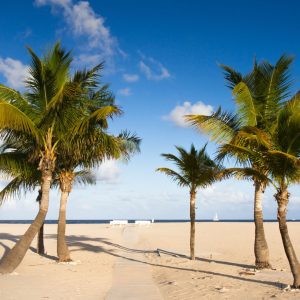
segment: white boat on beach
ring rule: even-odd
[[[213,218],[213,221],[219,221],[218,215],[217,212]]]
[[[128,224],[128,220],[111,220],[110,223],[110,225],[127,225]]]
[[[142,225],[150,225],[151,223],[151,221],[149,220],[137,220],[136,219],[135,224]]]

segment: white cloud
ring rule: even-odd
[[[164,120],[172,121],[175,124],[180,127],[188,127],[188,125],[185,121],[184,117],[185,115],[194,114],[208,115],[212,114],[213,110],[213,108],[211,105],[207,105],[200,101],[194,104],[190,102],[187,101],[182,104],[184,105],[177,105],[169,114],[169,115],[163,117]]]
[[[76,65],[83,66],[90,66],[90,65],[94,66],[98,64],[104,60],[104,58],[102,55],[98,54],[80,54],[79,56],[75,57],[74,62]]]
[[[148,80],[160,81],[161,80],[169,78],[171,76],[167,68],[163,66],[160,62],[155,60],[152,58],[148,58],[143,55],[142,54],[142,59],[139,64],[140,71],[145,75]]]
[[[97,180],[106,183],[117,183],[119,179],[120,174],[120,170],[116,160],[107,160],[101,164],[99,168],[95,171],[96,177]]]
[[[236,187],[231,187],[221,186],[223,187],[218,186],[218,188],[214,185],[215,186],[210,186],[204,189],[200,189],[199,192],[199,199],[201,199],[204,205],[208,206],[225,204],[232,205],[239,205],[243,204],[248,205],[252,204],[253,200],[253,195],[237,189]]]
[[[27,75],[28,77],[28,66],[24,65],[21,61],[10,58],[9,57],[4,59],[0,57],[0,73],[4,76],[6,80],[6,84],[15,89],[19,89],[24,87],[24,81],[26,77]]]
[[[117,93],[122,96],[128,96],[132,95],[131,89],[127,87],[128,88],[124,88],[119,90],[118,91]]]
[[[300,204],[300,197],[298,196],[291,195],[290,199],[290,203],[295,204]]]
[[[83,55],[86,57],[90,56],[88,63],[91,59],[95,59],[97,54],[102,60],[106,60],[110,65],[112,62],[113,55],[119,54],[123,56],[124,52],[119,48],[117,40],[111,33],[109,28],[105,25],[105,21],[103,17],[96,13],[87,1],[80,1],[75,3],[71,0],[36,0],[35,2],[37,6],[41,6],[50,5],[53,12],[57,14],[62,13],[65,21],[67,23],[68,27],[75,37],[82,37],[87,39],[89,48],[85,43],[85,49],[88,48],[86,53]],[[96,63],[100,63],[98,59]]]
[[[139,76],[136,74],[123,74],[123,79],[127,82],[137,82],[139,80]]]

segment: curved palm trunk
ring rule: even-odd
[[[277,201],[278,206],[277,217],[279,223],[279,227],[282,240],[285,252],[288,259],[292,274],[294,279],[293,286],[295,288],[300,288],[300,265],[290,239],[289,235],[286,221],[287,207],[289,199],[289,195],[288,191],[286,187],[281,187],[274,196]]]
[[[60,186],[61,192],[60,207],[58,224],[57,243],[57,253],[59,260],[59,262],[66,262],[71,261],[70,252],[67,245],[65,237],[66,225],[66,210],[67,202],[69,194],[70,193],[72,188],[72,184],[74,177],[73,173],[63,172],[65,173],[60,174]]]
[[[190,231],[190,256],[191,260],[195,260],[195,206],[196,192],[192,189],[190,192],[190,222],[191,226]]]
[[[271,268],[269,261],[269,251],[264,231],[263,215],[262,206],[262,201],[264,190],[263,184],[259,182],[255,182],[255,186],[254,209],[255,234],[254,252],[255,254],[255,264],[257,269]]]
[[[0,264],[0,273],[12,273],[15,269],[22,261],[34,238],[42,225],[45,219],[48,210],[49,200],[49,194],[52,178],[52,170],[43,170],[42,173],[42,183],[41,188],[42,192],[41,203],[38,214],[33,222],[29,227],[23,236],[16,244],[7,254],[2,260]]]
[[[37,253],[41,255],[43,255],[45,254],[44,239],[44,222],[39,230],[37,240]],[[39,202],[39,208],[41,204],[41,199],[42,193],[40,189],[39,192],[37,199],[37,202]]]

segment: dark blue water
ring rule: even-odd
[[[110,224],[108,223],[112,220],[67,220],[67,224]],[[157,223],[181,223],[190,222],[190,220],[186,219],[155,219],[154,222]],[[0,220],[0,224],[31,224],[33,220]],[[242,222],[246,223],[249,222],[253,222],[253,220],[249,219],[223,219],[225,220],[221,220],[217,221],[220,223],[225,222]],[[203,219],[199,220],[196,220],[196,222],[214,222],[213,220],[209,219]],[[57,224],[57,220],[46,220],[45,223],[48,224]],[[277,220],[264,220],[264,222],[277,222]],[[288,222],[300,222],[300,220],[288,220]],[[127,221],[130,223],[135,223],[133,222],[137,219],[132,219]]]

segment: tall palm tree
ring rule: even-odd
[[[91,119],[95,123],[107,123],[106,119],[119,114],[120,110],[115,106],[108,106],[96,109],[89,115],[89,110],[82,110],[81,104],[86,97],[87,87],[95,84],[96,73],[101,69],[102,65],[80,73],[76,72],[72,80],[69,71],[72,59],[69,52],[62,49],[60,44],[56,44],[41,60],[30,48],[29,52],[33,61],[29,70],[30,75],[26,82],[27,92],[22,94],[1,84],[0,89],[0,133],[6,143],[12,145],[10,153],[22,153],[28,161],[36,162],[41,173],[41,189],[42,193],[39,213],[25,234],[20,240],[2,260],[0,264],[0,273],[12,272],[19,265],[37,232],[41,227],[47,214],[49,201],[49,192],[53,179],[53,174],[57,157],[57,149],[60,143],[65,140],[72,140],[73,136],[88,128]],[[78,120],[82,121],[83,111],[87,121],[78,124]]]
[[[77,92],[76,87],[67,83],[68,71],[71,60],[69,54],[62,50],[58,43],[41,61],[31,49],[28,49],[32,59],[31,67],[29,69],[30,76],[26,82],[27,92],[22,95],[18,92],[3,85],[0,86],[0,132],[5,141],[12,140],[17,141],[16,147],[28,148],[27,157],[30,160],[39,160],[38,167],[41,173],[41,192],[42,190],[41,202],[39,211],[35,219],[23,236],[1,261],[0,266],[0,273],[8,273],[13,271],[19,264],[22,260],[36,234],[44,222],[48,210],[49,200],[49,193],[52,180],[52,176],[55,166],[57,139],[55,142],[55,135],[59,128],[57,124],[58,119],[57,110],[67,96]],[[68,126],[67,121],[73,120],[70,118],[64,121],[64,126]],[[42,103],[42,106],[38,106],[37,103]],[[42,108],[43,114],[40,113]]]
[[[61,194],[59,214],[58,225],[57,252],[58,258],[60,262],[66,262],[71,260],[70,253],[65,239],[66,221],[66,209],[68,197],[72,189],[73,183],[76,176],[76,171],[79,167],[90,168],[100,165],[105,159],[118,159],[120,158],[129,159],[130,155],[139,150],[140,139],[134,135],[125,132],[116,137],[108,135],[105,133],[95,129],[93,133],[89,129],[89,135],[93,134],[94,139],[97,141],[93,144],[89,143],[90,139],[82,139],[87,135],[79,135],[67,143],[61,143],[58,149],[57,170],[58,177]]]
[[[69,129],[73,138],[69,140],[60,141],[57,151],[57,167],[56,171],[58,175],[61,195],[60,207],[58,225],[58,233],[57,254],[60,262],[71,261],[70,253],[65,239],[66,219],[66,209],[68,197],[71,191],[77,168],[92,168],[98,166],[106,159],[129,159],[131,155],[139,150],[140,139],[137,136],[126,131],[122,132],[117,136],[108,133],[108,118],[122,114],[121,110],[115,105],[115,98],[108,85],[101,84],[98,79],[100,74],[83,70],[85,71],[76,71],[72,80],[75,82],[86,82],[85,78],[89,78],[87,84],[81,85],[84,92],[84,97],[78,97],[72,100],[80,106],[81,113],[73,127]]]
[[[179,154],[179,157],[172,154],[162,154],[167,160],[173,162],[179,170],[178,172],[168,168],[159,168],[156,170],[164,173],[172,178],[180,186],[188,187],[190,192],[190,219],[191,223],[190,238],[190,256],[191,260],[195,260],[195,219],[196,215],[195,210],[196,195],[198,188],[204,188],[210,185],[216,181],[220,170],[218,165],[210,158],[206,152],[206,145],[202,148],[198,150],[191,144],[190,152],[187,151],[181,147],[176,147]]]
[[[210,135],[211,138],[221,145],[227,145],[227,148],[232,147],[242,140],[250,147],[255,150],[263,150],[267,145],[264,136],[264,132],[269,133],[273,130],[277,115],[282,106],[288,98],[290,94],[291,81],[289,71],[293,58],[288,56],[282,55],[274,66],[266,61],[260,63],[254,62],[253,70],[248,74],[244,76],[231,68],[227,66],[222,66],[228,86],[232,89],[237,109],[235,114],[224,112],[220,108],[210,116],[194,115],[187,116],[187,121],[194,126],[203,130]],[[271,267],[269,260],[269,252],[267,242],[265,236],[263,222],[262,199],[268,181],[260,180],[261,177],[254,175],[265,171],[251,159],[248,162],[251,168],[257,171],[252,177],[255,189],[254,194],[254,211],[255,233],[254,254],[255,252],[255,264],[258,269]],[[223,147],[223,155],[226,148]]]
[[[247,168],[232,168],[224,171],[228,174],[236,174],[245,178],[254,177],[266,184],[270,183],[275,187],[276,191],[275,197],[278,206],[277,217],[279,223],[279,227],[285,252],[287,256],[294,279],[293,287],[300,288],[300,266],[289,236],[286,220],[287,208],[289,200],[289,195],[288,188],[291,183],[300,183],[300,94],[298,93],[284,104],[277,115],[277,119],[271,131],[265,138],[264,147],[249,147],[250,144],[241,139],[238,143],[221,145],[218,156],[229,156],[236,157],[241,163],[249,161],[253,163]],[[256,140],[262,140],[260,137]]]
[[[288,188],[291,183],[300,183],[300,94],[297,94],[288,102],[284,106],[278,115],[278,122],[273,134],[274,140],[274,146],[270,150],[263,154],[263,158],[262,161],[265,162],[276,187],[276,193],[274,196],[278,204],[277,216],[280,231],[285,252],[288,259],[294,280],[293,287],[299,289],[300,287],[300,265],[288,233],[288,229],[286,221],[287,209],[289,198]]]

